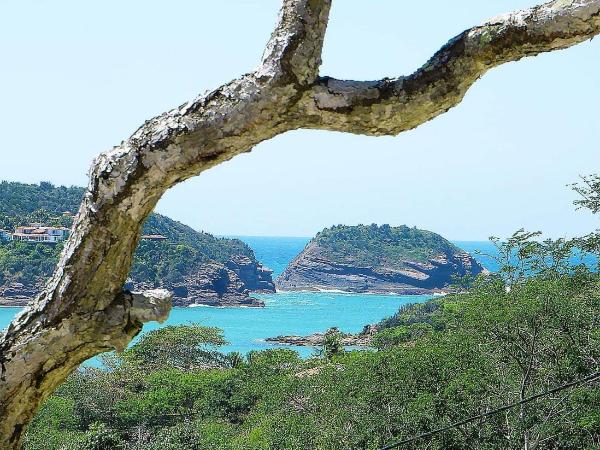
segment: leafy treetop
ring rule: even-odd
[[[450,255],[464,252],[443,237],[435,233],[404,225],[395,227],[386,224],[379,226],[375,224],[354,226],[338,225],[325,229],[318,233],[312,242],[318,245],[325,255],[336,261],[371,266],[384,265],[390,267],[401,268],[405,266],[405,261],[425,262],[436,255]]]
[[[182,281],[185,276],[197,270],[200,265],[210,261],[225,262],[235,255],[244,255],[255,261],[254,254],[250,247],[238,239],[219,238],[204,232],[199,232],[186,225],[159,214],[153,213],[148,218],[143,227],[143,234],[159,234],[168,238],[163,241],[141,241],[136,252],[130,276],[134,281],[151,283],[156,286],[167,285]],[[3,181],[0,184],[0,228],[11,230],[18,226],[34,222],[40,222],[48,225],[70,227],[85,190],[80,187],[55,186],[48,182],[43,182],[38,185]],[[0,242],[0,286],[8,281],[30,284],[38,283],[51,274],[62,250],[63,244],[52,245],[15,242],[4,243]]]

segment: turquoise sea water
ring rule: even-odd
[[[425,301],[430,296],[359,295],[355,294],[294,292],[255,295],[265,301],[266,308],[214,308],[208,307],[186,308],[174,308],[166,324],[149,323],[145,325],[143,332],[151,330],[160,326],[193,323],[221,328],[230,344],[222,348],[223,352],[238,351],[245,353],[249,351],[275,347],[263,341],[267,337],[294,334],[305,335],[335,326],[345,332],[359,332],[365,324],[374,323],[396,312],[399,306],[403,304]],[[301,251],[309,240],[308,238],[269,237],[239,237],[252,247],[259,261],[272,269],[275,277],[281,273],[289,262]],[[493,254],[494,247],[488,242],[456,242],[456,244],[473,254],[489,271],[497,268],[493,259],[474,253],[478,250],[484,253]],[[6,327],[20,308],[0,308],[0,329]],[[311,354],[313,349],[297,347],[296,349],[304,356]]]

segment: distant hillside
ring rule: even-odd
[[[176,304],[203,303],[213,304],[228,303],[258,304],[246,295],[253,290],[273,291],[270,272],[261,266],[250,247],[238,239],[217,238],[207,233],[195,231],[190,227],[159,214],[152,213],[144,225],[143,234],[159,234],[168,238],[163,241],[142,240],[136,252],[129,282],[130,288],[163,286],[178,292]],[[46,181],[36,185],[2,181],[0,185],[0,228],[11,230],[17,226],[33,222],[70,227],[85,190],[79,187],[56,187]],[[56,245],[13,242],[0,244],[0,297],[28,299],[36,294],[53,270],[62,249],[62,243]]]
[[[55,186],[48,182],[43,182],[37,185],[3,181],[0,184],[0,228],[12,229],[16,226],[34,222],[39,222],[70,227],[72,223],[72,217],[62,215],[65,211],[75,215],[81,202],[85,188],[73,186],[69,187],[61,186]],[[152,213],[144,225],[143,234],[160,234],[166,236],[170,242],[188,245],[196,249],[208,258],[221,262],[227,261],[232,255],[239,254],[254,258],[253,251],[244,243],[237,239],[217,238],[207,233],[196,231],[190,227],[160,214]]]
[[[80,187],[75,187],[55,186],[48,182],[42,182],[39,184],[28,184],[16,182],[0,181],[0,215],[24,217],[41,210],[54,214],[60,214],[64,211],[76,212],[83,196],[84,189]]]
[[[483,267],[469,255],[438,234],[428,231],[405,226],[393,227],[386,225],[379,226],[373,225],[348,226],[340,225],[325,229],[317,234],[307,245],[301,254],[296,257],[276,281],[277,288],[284,290],[319,290],[334,289],[351,292],[362,292],[412,294],[437,292],[448,288],[455,276],[475,275],[483,271]]]

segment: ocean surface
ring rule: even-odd
[[[194,323],[222,328],[229,345],[220,348],[223,352],[238,351],[244,353],[278,346],[264,342],[265,338],[280,335],[304,335],[325,330],[334,326],[345,332],[359,332],[364,325],[376,322],[396,312],[401,305],[408,303],[423,302],[431,296],[411,296],[347,294],[331,292],[294,292],[255,295],[266,302],[266,308],[216,308],[210,307],[174,308],[166,324],[149,323],[145,325],[142,333],[162,326]],[[254,237],[236,236],[248,244],[254,251],[258,260],[273,270],[274,278],[282,272],[290,261],[308,244],[309,238],[271,237]],[[495,255],[495,247],[489,242],[461,242],[454,243],[469,252],[492,272],[498,268],[494,259],[482,254]],[[6,327],[20,308],[0,308],[0,329]],[[284,346],[296,350],[303,356],[309,356],[314,350],[310,348]]]

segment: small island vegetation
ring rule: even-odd
[[[459,248],[443,237],[433,232],[403,225],[394,228],[388,224],[379,225],[378,224],[353,226],[338,225],[322,230],[315,236],[314,241],[323,251],[325,256],[335,261],[341,261],[363,266],[375,266],[386,265],[393,268],[399,269],[407,267],[406,260],[425,263],[437,255],[444,255],[463,252]]]

